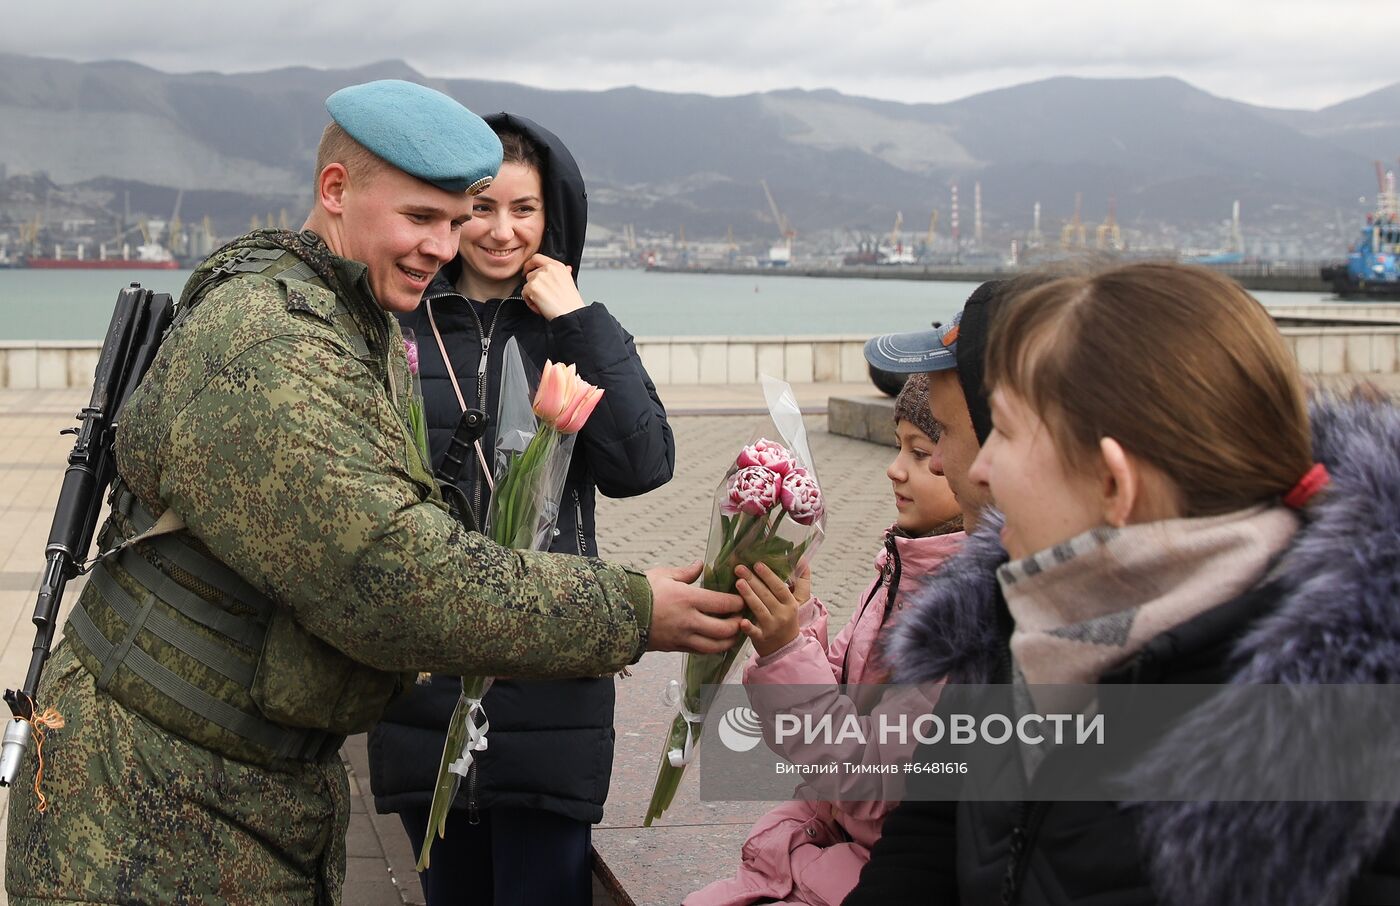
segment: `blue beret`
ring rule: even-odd
[[[333,120],[367,150],[404,172],[449,191],[478,193],[489,185],[502,163],[502,145],[493,130],[479,117],[447,95],[418,84],[399,80],[380,80],[341,89],[327,98],[325,105]]]

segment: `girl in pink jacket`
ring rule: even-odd
[[[740,624],[757,651],[744,668],[743,683],[830,688],[815,700],[804,700],[801,710],[816,719],[829,713],[838,727],[849,713],[863,713],[841,687],[886,683],[889,671],[876,658],[879,640],[906,598],[959,549],[964,538],[959,507],[945,479],[928,468],[940,428],[931,416],[927,398],[927,375],[912,375],[896,401],[895,426],[900,451],[886,471],[892,484],[898,516],[874,562],[878,575],[858,603],[855,615],[834,640],[828,642],[828,612],[820,600],[810,596],[810,577],[798,574],[791,590],[764,566],[740,573],[739,590],[755,619]],[[683,906],[737,906],[774,902],[812,906],[837,906],[854,887],[893,801],[833,802],[796,800],[773,809],[756,823],[743,847],[738,875],[709,885],[686,898]],[[837,757],[844,761],[892,761],[891,752],[880,750],[877,734],[866,732],[869,743],[842,750]],[[881,702],[862,722],[889,708],[909,713],[911,702]],[[911,705],[919,711],[931,710],[935,700],[925,698]]]

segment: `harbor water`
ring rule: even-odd
[[[602,301],[635,337],[706,336],[869,336],[886,332],[915,329],[952,318],[975,287],[973,283],[716,274],[662,273],[634,270],[584,270],[579,284],[586,301]],[[0,269],[0,340],[98,340],[103,335],[119,289],[134,281],[159,292],[180,293],[189,271],[88,271]],[[1259,292],[1255,294],[1265,305],[1316,304],[1334,301],[1330,296],[1316,293]]]

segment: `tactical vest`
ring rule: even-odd
[[[192,742],[232,758],[272,768],[333,757],[347,734],[366,731],[405,684],[405,675],[380,671],[356,662],[302,628],[291,611],[252,586],[184,531],[141,538],[158,520],[118,479],[111,494],[112,513],[98,540],[103,554],[70,616],[66,636],[99,687],[125,707]],[[290,309],[312,296],[329,304],[335,294],[307,263],[283,249],[232,246],[212,257],[210,266],[195,272],[176,318],[175,330],[213,284],[234,275],[252,273],[285,284]],[[371,355],[363,335],[343,303],[335,299],[336,325],[361,359]],[[425,466],[415,454],[409,471],[430,482]]]

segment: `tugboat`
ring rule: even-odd
[[[1349,255],[1346,263],[1324,266],[1321,270],[1322,279],[1331,284],[1338,297],[1346,299],[1400,299],[1400,198],[1397,194],[1395,173],[1391,171],[1380,176],[1380,189],[1376,211],[1368,215],[1358,242]]]

